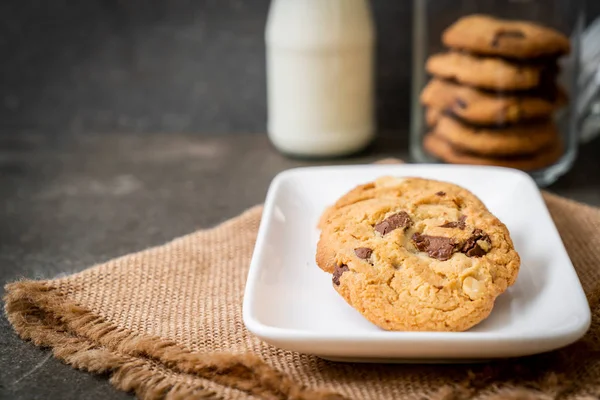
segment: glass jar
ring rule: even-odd
[[[536,0],[414,0],[412,109],[411,116],[411,155],[417,162],[441,162],[459,164],[492,165],[517,168],[528,172],[540,186],[548,185],[569,170],[576,157],[580,128],[591,100],[579,101],[579,88],[586,79],[580,75],[581,40],[584,23],[582,1]]]
[[[365,0],[272,0],[265,30],[267,69],[268,136],[275,147],[284,154],[302,157],[328,157],[348,155],[363,149],[371,142],[375,133],[373,75],[375,34],[369,2]]]

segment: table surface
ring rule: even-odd
[[[314,161],[286,158],[275,151],[264,135],[236,135],[213,137],[179,134],[159,134],[47,135],[21,134],[0,136],[0,192],[2,228],[0,232],[0,280],[3,284],[21,278],[45,279],[75,272],[95,263],[161,243],[203,227],[209,227],[238,214],[245,209],[263,201],[270,181],[278,172],[293,167],[311,165],[368,163],[385,157],[407,158],[406,152],[400,150],[403,135],[381,135],[365,153],[346,159]],[[94,376],[71,368],[54,359],[48,350],[40,349],[18,338],[3,315],[0,321],[0,397],[15,399],[65,399],[98,398],[124,399],[133,397],[112,388],[105,377]],[[600,206],[600,139],[583,147],[574,168],[547,190],[570,198]]]

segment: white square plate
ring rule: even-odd
[[[578,278],[540,193],[532,179],[525,173],[507,168],[418,164],[414,165],[374,165],[313,167],[288,170],[274,178],[268,193],[248,277],[243,306],[243,322],[251,332],[266,342],[281,348],[334,360],[392,362],[416,360],[421,361],[451,361],[520,356],[552,350],[569,344],[582,337],[590,325],[590,310]],[[315,264],[315,252],[319,234],[316,225],[323,209],[353,187],[384,175],[421,177],[447,181],[463,186],[478,196],[497,217],[507,225],[522,260],[521,268],[516,283],[497,299],[493,312],[485,321],[466,332],[391,332],[382,330],[369,322],[343,300],[332,287],[330,275],[320,270]]]

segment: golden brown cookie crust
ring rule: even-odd
[[[540,86],[553,73],[552,69],[556,67],[555,65],[539,64],[523,64],[515,63],[499,58],[483,58],[464,53],[452,52],[433,54],[426,63],[426,71],[437,77],[456,81],[463,84],[493,90],[523,90],[530,89]]]
[[[555,143],[559,134],[555,124],[551,121],[536,123],[510,126],[502,128],[489,128],[469,126],[447,115],[441,115],[438,120],[434,130],[438,136],[447,140],[453,147],[483,155],[496,156],[505,156],[535,153]]]
[[[425,114],[425,120],[426,126],[430,127],[430,128],[435,126],[439,120],[442,114],[443,113],[441,109],[432,107],[430,107],[426,109]]]
[[[563,155],[563,147],[560,138],[548,148],[536,154],[532,154],[526,157],[518,158],[507,158],[484,156],[457,151],[448,141],[438,135],[433,133],[428,133],[424,138],[423,145],[426,151],[435,157],[445,162],[453,164],[482,165],[498,166],[519,169],[525,171],[531,171],[547,167],[556,162]]]
[[[342,197],[337,203],[330,207],[321,222],[322,232],[317,248],[316,260],[320,268],[333,274],[333,286],[347,302],[373,323],[386,330],[429,331],[464,331],[486,318],[492,310],[495,298],[515,282],[521,260],[514,249],[507,227],[491,214],[479,199],[465,189],[449,183],[417,178],[402,179],[383,177],[372,183],[359,186]],[[438,239],[447,246],[436,247],[432,244]],[[484,236],[473,236],[484,231]],[[480,252],[475,254],[471,245]]]
[[[557,57],[570,52],[570,46],[569,39],[559,31],[530,22],[524,21],[514,21],[497,19],[490,16],[477,14],[462,18],[446,29],[442,36],[443,43],[450,48],[465,50],[483,55],[498,56],[525,59],[544,57]]]
[[[448,112],[474,124],[489,125],[500,125],[547,118],[557,109],[565,103],[566,94],[563,89],[558,89],[555,101],[533,95],[507,95],[500,93],[492,93],[479,90],[473,87],[466,86],[439,79],[432,79],[423,90],[420,97],[421,103],[428,108],[442,110]]]

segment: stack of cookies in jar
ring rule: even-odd
[[[529,171],[543,168],[556,162],[563,153],[563,144],[553,115],[568,102],[566,94],[557,82],[559,70],[558,59],[570,52],[570,44],[568,38],[556,30],[529,22],[502,20],[483,15],[471,15],[457,21],[442,33],[442,42],[448,48],[446,52],[432,55],[427,61],[426,70],[432,77],[421,93],[421,102],[425,107],[425,121],[429,130],[424,139],[424,148],[436,158],[449,163],[505,166]]]

